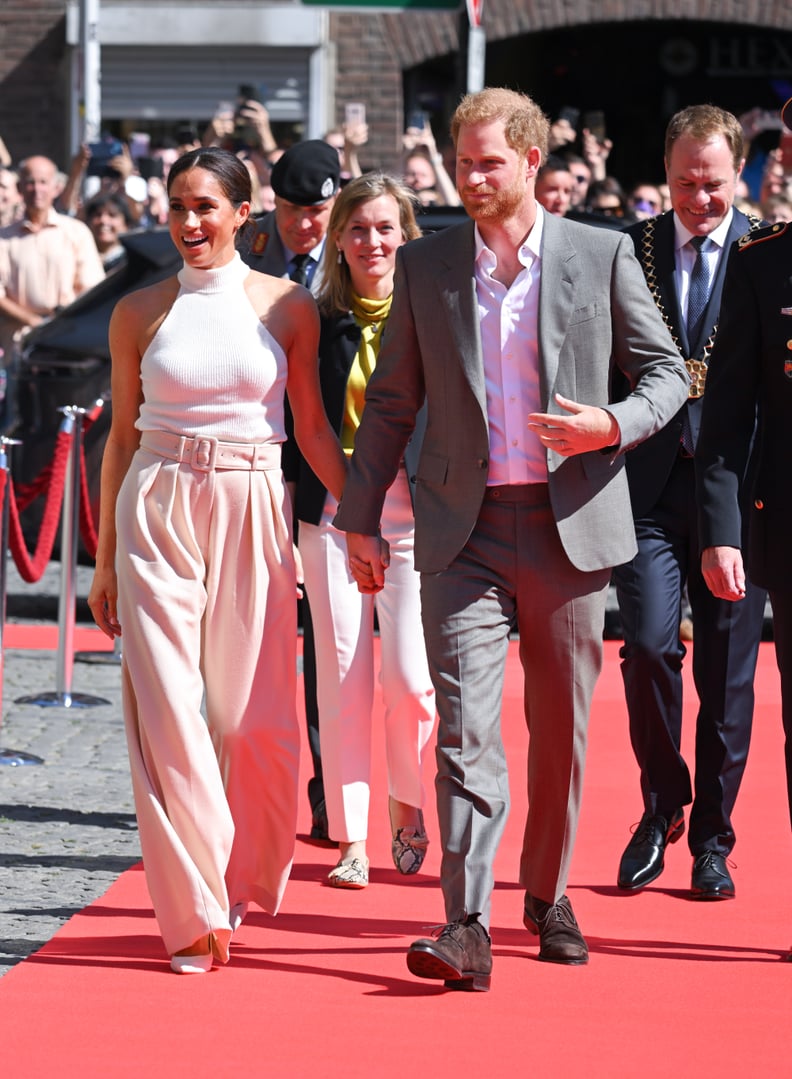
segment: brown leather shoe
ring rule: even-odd
[[[464,922],[450,923],[440,928],[436,937],[419,939],[410,946],[407,955],[407,965],[412,974],[422,978],[443,979],[447,988],[468,991],[488,991],[490,987],[492,966],[491,941],[487,931],[480,925],[477,914],[469,916]]]
[[[588,962],[588,948],[577,923],[568,897],[564,895],[557,903],[551,904],[536,898],[525,892],[524,925],[530,932],[539,934],[540,942],[539,960],[571,965],[584,964]]]

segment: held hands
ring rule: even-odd
[[[571,414],[567,416],[545,413],[532,413],[529,417],[529,427],[535,431],[544,446],[565,457],[618,445],[621,438],[619,426],[615,418],[603,408],[577,403],[556,393],[555,402]]]
[[[375,593],[383,589],[385,572],[390,563],[389,543],[379,535],[374,536],[350,532],[346,534],[349,566],[352,575],[361,593],[366,594]]]
[[[736,548],[728,546],[706,547],[702,553],[701,567],[707,586],[716,598],[734,601],[745,598],[746,582],[741,551]]]

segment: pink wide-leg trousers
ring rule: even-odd
[[[296,584],[286,491],[279,468],[202,471],[140,448],[124,481],[117,502],[119,611],[122,629],[123,699],[134,794],[147,882],[165,946],[170,955],[210,933],[217,958],[228,960],[230,906],[252,900],[271,913],[277,912],[290,870],[295,842],[298,784],[299,732],[296,715]]]

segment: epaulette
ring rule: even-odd
[[[251,247],[252,254],[256,256],[261,256],[265,250],[269,240],[269,234],[260,230],[256,234],[252,242]]]
[[[781,235],[787,230],[789,222],[780,222],[759,229],[753,230],[739,238],[737,242],[738,250],[743,251],[750,247]]]

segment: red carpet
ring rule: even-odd
[[[103,898],[73,918],[46,947],[0,980],[0,1059],[3,1075],[16,1079],[151,1076],[383,1076],[421,1075],[490,1077],[503,1075],[689,1077],[787,1074],[792,1040],[789,1031],[792,965],[780,961],[792,942],[792,853],[784,783],[777,675],[771,645],[762,644],[752,752],[736,814],[736,901],[709,904],[686,899],[691,860],[684,841],[669,849],[665,874],[641,894],[624,896],[614,886],[618,857],[640,812],[636,769],[631,754],[615,643],[609,643],[595,706],[582,822],[569,893],[591,948],[591,964],[581,969],[536,963],[536,945],[521,926],[522,891],[514,884],[524,809],[524,734],[516,649],[510,660],[504,726],[512,764],[513,809],[496,867],[493,929],[495,968],[489,994],[458,994],[410,977],[403,956],[408,943],[444,917],[437,881],[439,855],[434,814],[429,815],[433,840],[423,875],[402,879],[390,865],[385,792],[375,788],[371,828],[372,885],[354,894],[321,886],[336,852],[301,840],[282,914],[275,920],[255,911],[239,932],[230,965],[207,976],[180,979],[168,972],[140,867],[124,874]],[[689,690],[687,744],[690,749],[694,696]]]
[[[56,624],[39,625],[35,624],[7,623],[3,631],[3,639],[4,647],[10,649],[57,650],[59,643],[59,630]],[[113,651],[113,643],[98,628],[92,627],[76,626],[73,632],[73,646],[76,651]]]

